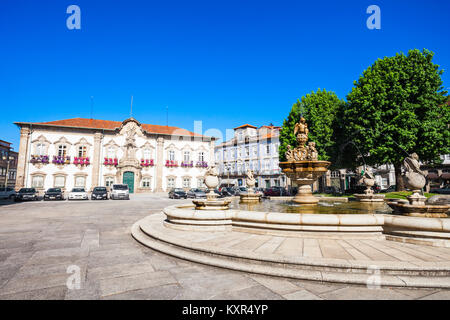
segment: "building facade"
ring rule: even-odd
[[[245,186],[246,171],[249,169],[253,171],[256,181],[256,187],[261,187],[266,188],[276,186],[286,187],[286,178],[279,167],[279,135],[280,127],[272,126],[262,126],[260,128],[247,124],[234,128],[234,137],[228,141],[215,146],[215,157],[222,185]]]
[[[34,187],[41,192],[51,187],[59,187],[69,192],[73,187],[83,187],[90,191],[96,186],[110,186],[115,183],[127,183],[131,192],[163,192],[175,187],[188,189],[192,187],[203,186],[203,176],[209,164],[214,161],[214,138],[204,136],[176,127],[142,124],[132,117],[122,122],[77,118],[71,119],[39,123],[16,122],[20,129],[20,142],[16,189],[23,187]]]
[[[18,153],[14,151],[11,146],[11,143],[0,139],[0,187],[15,187],[15,183],[16,179],[17,169]]]

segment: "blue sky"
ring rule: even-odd
[[[134,1],[80,1],[43,1],[1,0],[0,5],[0,101],[2,113],[0,119],[0,139],[13,142],[17,151],[20,133],[13,121],[48,121],[78,117],[91,117],[91,95],[94,99],[93,118],[122,121],[129,116],[130,96],[134,95],[133,116],[143,123],[166,125],[166,106],[169,106],[169,124],[193,130],[195,120],[203,120],[203,129],[217,128],[224,131],[247,122],[257,126],[273,123],[280,126],[295,100],[319,87],[334,91],[343,99],[362,72],[378,58],[415,48],[426,48],[436,53],[434,61],[444,70],[450,68],[449,19],[450,1],[409,1],[268,1]],[[67,8],[72,3],[81,8],[81,30],[70,30],[66,28]],[[381,9],[381,30],[368,30],[366,7],[376,3]],[[449,71],[443,74],[444,87],[450,87]]]

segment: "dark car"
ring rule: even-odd
[[[224,197],[231,196],[233,196],[235,193],[233,188],[231,187],[223,187],[219,190]]]
[[[384,193],[395,192],[396,190],[396,185],[392,185],[390,186],[386,189],[382,190],[380,190],[380,193]]]
[[[450,184],[448,185],[443,186],[445,187],[439,188],[434,188],[430,189],[430,193],[446,194],[450,194]]]
[[[21,188],[17,194],[16,193],[15,201],[26,201],[30,200],[34,201],[39,200],[38,195],[38,194],[35,188]]]
[[[357,185],[345,190],[345,194],[364,194],[364,191],[368,188],[364,185]]]
[[[64,196],[62,191],[61,188],[50,188],[45,192],[43,200],[45,201],[50,200],[64,200]]]
[[[218,198],[222,198],[226,196],[225,195],[217,189],[214,189],[215,194],[216,193]]]
[[[95,187],[92,192],[91,196],[91,200],[107,200],[108,198],[108,191],[106,187]]]
[[[283,196],[287,195],[287,191],[284,188],[280,187],[272,187],[270,188],[266,188],[264,191],[264,196]]]
[[[180,199],[182,198],[187,199],[187,195],[183,188],[173,188],[169,193],[169,198],[174,199]]]
[[[202,198],[206,198],[206,194],[205,190],[197,188],[193,188],[188,191],[186,195],[188,199],[189,198],[195,198],[193,199]]]

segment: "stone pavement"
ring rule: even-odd
[[[384,288],[371,290],[365,287],[278,278],[232,271],[193,263],[161,254],[139,244],[130,236],[130,229],[133,223],[152,213],[159,213],[163,207],[186,201],[167,199],[166,194],[133,195],[131,201],[79,201],[12,203],[0,204],[0,299],[450,299],[450,290]],[[66,271],[80,268],[80,289],[68,289],[66,282],[74,275]]]

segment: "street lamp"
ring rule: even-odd
[[[2,158],[3,161],[7,161],[7,164],[6,173],[4,186],[5,188],[5,190],[7,186],[9,173],[10,161],[14,160],[14,157],[7,154],[8,155],[3,155]]]

